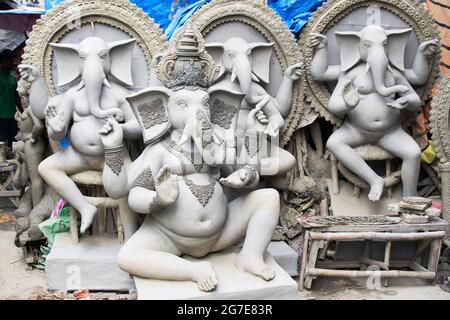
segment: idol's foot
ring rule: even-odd
[[[384,179],[380,177],[375,181],[375,182],[370,185],[371,188],[369,194],[368,193],[368,198],[372,201],[378,201],[382,195],[384,186]]]
[[[195,263],[195,272],[194,279],[197,283],[198,287],[201,291],[208,292],[213,290],[217,287],[218,283],[218,278],[215,272],[211,263],[205,261],[201,262]]]
[[[80,233],[84,234],[88,228],[92,225],[93,220],[97,212],[97,208],[95,206],[89,205],[84,209],[79,212],[81,216],[81,220]]]
[[[240,269],[247,272],[259,277],[267,281],[272,280],[275,276],[275,271],[268,265],[264,261],[262,256],[246,254],[241,252],[237,258],[236,262],[236,266]]]

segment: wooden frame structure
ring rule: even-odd
[[[13,184],[13,180],[15,172],[16,169],[14,165],[8,165],[10,166],[0,167],[0,174],[6,176],[6,179],[1,183],[0,184],[0,197],[7,197],[14,205],[17,209],[19,207],[20,197],[22,194],[21,190],[17,190]]]
[[[431,280],[435,280],[442,241],[448,232],[449,225],[446,221],[439,218],[433,218],[432,222],[425,224],[408,224],[404,222],[387,225],[342,225],[323,227],[311,227],[302,220],[298,221],[306,228],[304,237],[302,261],[298,285],[300,291],[305,287],[310,290],[312,284],[312,280],[320,276],[351,277],[369,277],[378,272],[380,277],[387,278],[410,277]],[[329,243],[333,241],[344,241],[342,240],[365,241],[365,249],[362,257],[354,261],[337,262],[325,260]],[[413,258],[409,260],[391,260],[392,241],[420,241]],[[383,261],[374,260],[370,258],[370,241],[386,241]],[[428,262],[426,267],[421,264],[421,258],[427,248],[429,248]],[[367,266],[377,266],[381,271],[367,270]],[[392,270],[392,268],[404,268],[406,267],[412,270]],[[358,268],[361,270],[341,270]]]

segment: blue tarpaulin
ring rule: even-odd
[[[164,31],[167,38],[169,40],[179,26],[180,26],[199,8],[210,0],[175,0],[171,1],[151,0],[130,0],[145,11]],[[268,5],[281,16],[291,31],[295,33],[299,32],[301,28],[305,25],[308,19],[312,14],[325,0],[268,0]],[[46,0],[46,10],[50,10],[54,6],[65,0]]]
[[[170,39],[174,32],[189,19],[192,14],[204,4],[211,0],[175,0],[171,1],[151,0],[130,0],[150,16],[164,31],[166,38]],[[268,4],[284,21],[293,33],[298,33],[308,20],[312,13],[326,0],[268,0]],[[63,2],[65,0],[45,0],[46,11]],[[60,141],[60,146],[65,149],[70,143],[67,137]]]
[[[278,13],[287,25],[292,32],[298,33],[302,27],[306,24],[309,18],[313,13],[318,8],[326,1],[324,0],[268,0],[268,5]]]

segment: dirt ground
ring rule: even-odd
[[[23,262],[22,251],[14,245],[14,218],[11,213],[14,209],[4,199],[0,199],[0,226],[0,251],[2,255],[0,259],[0,300],[5,299],[75,299],[71,293],[66,294],[49,290],[46,285],[45,272],[36,269],[28,270],[27,265]],[[365,279],[318,278],[314,280],[312,289],[299,292],[299,300],[348,300],[401,300],[405,299],[418,300],[450,300],[450,293],[445,292],[437,286],[432,286],[429,282],[417,279],[390,279],[388,287],[380,286],[376,289],[368,289]],[[85,298],[99,300],[137,299],[135,294],[128,295],[109,293],[92,293]]]

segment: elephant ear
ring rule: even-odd
[[[167,112],[168,101],[171,93],[170,90],[164,87],[157,86],[147,88],[125,98],[129,103],[141,129],[143,134],[144,143],[149,144],[154,142],[160,138],[171,128],[171,124]]]
[[[80,76],[79,59],[78,47],[76,44],[50,43],[50,47],[51,46],[55,55],[56,62],[57,68],[57,87],[61,86],[66,85],[70,83]]]
[[[361,57],[360,52],[360,48],[359,48],[361,40],[361,36],[360,32],[347,31],[349,32],[335,32],[336,41],[340,47],[340,51],[341,69],[343,71],[347,71],[360,61]]]
[[[205,43],[205,47],[207,52],[212,58],[215,64],[220,66],[220,70],[217,79],[220,79],[223,75],[225,73],[225,69],[222,63],[222,58],[224,50],[224,48],[223,43],[216,42],[212,42],[210,43]]]
[[[234,117],[238,112],[240,108],[242,100],[245,95],[241,92],[233,88],[232,85],[225,84],[221,83],[209,87],[208,91],[210,98],[210,108],[211,122],[215,125],[219,126],[223,129],[227,130],[231,128],[232,121]]]
[[[108,43],[108,47],[110,52],[111,66],[111,73],[115,78],[129,86],[133,86],[132,74],[131,70],[132,54],[135,43],[135,39],[125,39],[127,40],[122,40]]]
[[[251,50],[252,64],[252,70],[254,74],[260,80],[264,83],[269,83],[270,61],[273,49],[273,43],[251,43],[249,45]]]
[[[388,58],[391,64],[401,71],[405,70],[404,62],[406,46],[412,31],[411,27],[407,29],[393,30],[387,30],[386,34],[388,38]]]

